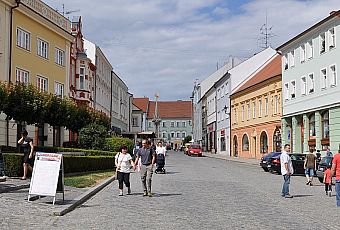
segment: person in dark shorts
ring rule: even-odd
[[[21,137],[18,142],[22,147],[24,153],[23,162],[24,176],[23,174],[22,180],[26,180],[28,170],[32,171],[33,159],[33,150],[34,148],[32,139],[28,137],[28,132],[25,130],[21,132]]]
[[[305,161],[304,164],[305,173],[307,181],[306,185],[308,185],[312,186],[313,178],[316,167],[316,157],[313,152],[315,151],[312,149],[310,149],[310,153],[306,155]]]

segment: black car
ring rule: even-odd
[[[305,161],[306,154],[294,153],[290,153],[289,155],[291,158],[294,171],[294,174],[304,174],[305,171],[304,166],[304,159]],[[270,172],[277,172],[279,175],[281,172],[280,155],[279,155],[275,157],[271,157],[268,162],[268,168]]]
[[[326,172],[327,167],[331,167],[333,158],[332,156],[325,156],[327,157],[323,157],[319,163],[318,168],[317,166],[316,174],[320,182],[323,183],[324,175],[325,170]]]
[[[267,172],[269,171],[268,166],[268,162],[271,157],[275,157],[280,155],[282,153],[280,152],[272,152],[267,154],[261,158],[260,165],[266,173]]]

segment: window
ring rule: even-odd
[[[175,127],[180,127],[180,122],[175,123],[178,125]]]
[[[174,138],[175,137],[175,133],[173,132],[171,132],[171,138]]]
[[[314,53],[313,50],[313,42],[311,39],[308,43],[307,41],[307,58],[309,59],[313,58]]]
[[[321,87],[323,89],[327,88],[327,73],[326,69],[322,69],[320,73],[320,77]]]
[[[37,39],[37,54],[42,57],[48,59],[48,46],[49,46],[47,42],[42,40],[43,39]]]
[[[319,37],[320,41],[320,54],[324,53],[326,50],[326,44],[325,37],[325,33],[322,33],[322,35],[321,33]]]
[[[290,58],[289,59],[290,63],[290,67],[293,67],[295,64],[295,53],[293,49],[290,53]]]
[[[217,94],[217,99],[219,100],[221,96],[220,93],[221,93],[220,89],[218,89]]]
[[[174,123],[176,122],[171,122],[171,127],[174,127]]]
[[[166,134],[168,133],[164,132],[163,131],[162,137],[165,138],[166,138]]]
[[[245,134],[244,133],[242,140],[242,151],[249,151],[249,143],[248,136]]]
[[[286,54],[283,56],[284,70],[286,70],[288,69],[288,54]]]
[[[308,75],[309,81],[309,85],[308,83],[309,87],[309,93],[313,93],[314,91],[314,77],[313,73],[312,73]]]
[[[269,115],[268,114],[269,104],[269,99],[267,98],[265,98],[265,116]]]
[[[323,113],[322,116],[322,136],[324,139],[329,138],[329,112],[327,111]]]
[[[29,72],[18,68],[16,68],[16,82],[18,83],[22,83],[27,86],[28,86],[29,82]]]
[[[262,117],[262,99],[259,99],[259,117]]]
[[[301,79],[301,93],[302,95],[306,95],[307,89],[307,87],[306,76],[302,76]]]
[[[256,117],[256,103],[257,102],[253,101],[253,119],[257,118]]]
[[[61,98],[63,98],[64,94],[64,84],[63,84],[56,82],[55,83],[55,95]]]
[[[190,127],[191,125],[191,120],[188,121],[189,125]]]
[[[48,92],[48,79],[44,77],[38,76],[37,79],[37,87],[40,93],[41,92]]]
[[[296,85],[295,81],[291,81],[291,98],[294,99],[296,95]]]
[[[242,105],[242,121],[246,120],[245,119],[245,107],[246,106]]]
[[[132,126],[137,127],[138,127],[138,117],[133,117],[132,120]],[[164,136],[164,133],[163,134]]]
[[[263,131],[260,136],[260,153],[268,153],[268,139],[267,135],[265,131]]]
[[[284,88],[285,100],[288,100],[289,98],[289,85],[290,84],[286,83],[284,84]]]
[[[186,122],[184,120],[182,123],[182,127],[186,127]]]
[[[65,54],[66,53],[62,50],[57,48],[55,48],[55,63],[59,65],[64,66]]]
[[[250,104],[247,104],[248,115],[247,120],[250,120],[251,116],[251,111]]]
[[[310,137],[314,137],[316,136],[315,127],[315,116],[313,113],[311,116],[310,114],[309,121],[309,135]]]
[[[305,62],[306,56],[306,45],[304,44],[302,44],[300,48],[301,52],[300,53],[300,60],[302,62],[300,63]]]
[[[235,119],[234,120],[234,124],[237,124],[237,119],[238,121],[237,114],[237,110],[235,107],[234,112]]]
[[[80,66],[79,73],[79,89],[85,89],[85,66]]]
[[[152,122],[148,122],[148,127],[151,128],[152,126]]]
[[[330,50],[335,47],[335,29],[333,28],[328,31],[329,37],[329,50]]]
[[[17,29],[17,46],[27,50],[30,50],[30,33],[27,32],[22,29],[18,28]]]
[[[180,138],[180,133],[178,131],[176,134],[177,139],[178,138]]]
[[[166,127],[166,122],[162,122],[162,127]]]
[[[184,132],[182,132],[182,138],[185,138],[186,137],[186,133]]]
[[[275,99],[274,106],[274,114],[278,114],[279,112],[279,96],[277,95],[275,95],[274,99],[275,97],[274,101]]]
[[[221,91],[221,97],[224,97],[225,92],[225,88],[223,84]]]
[[[335,65],[331,65],[333,66],[330,66],[330,84],[331,86],[335,86],[337,84],[337,80],[336,69]]]

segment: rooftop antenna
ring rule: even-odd
[[[261,41],[262,46],[259,47],[264,48],[266,49],[270,46],[270,44],[269,40],[273,37],[275,36],[275,35],[271,33],[272,27],[273,29],[272,25],[271,27],[268,26],[267,9],[266,10],[265,24],[262,25],[260,29],[261,38],[257,39]]]
[[[62,4],[62,15],[64,16],[75,12],[79,12],[80,10],[79,9],[75,10],[66,11],[65,13],[65,6],[66,5]]]

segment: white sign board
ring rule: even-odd
[[[52,153],[37,152],[35,157],[35,161],[30,185],[29,195],[35,194],[33,195],[51,196],[55,197],[57,186],[60,167],[62,160],[62,154]]]

